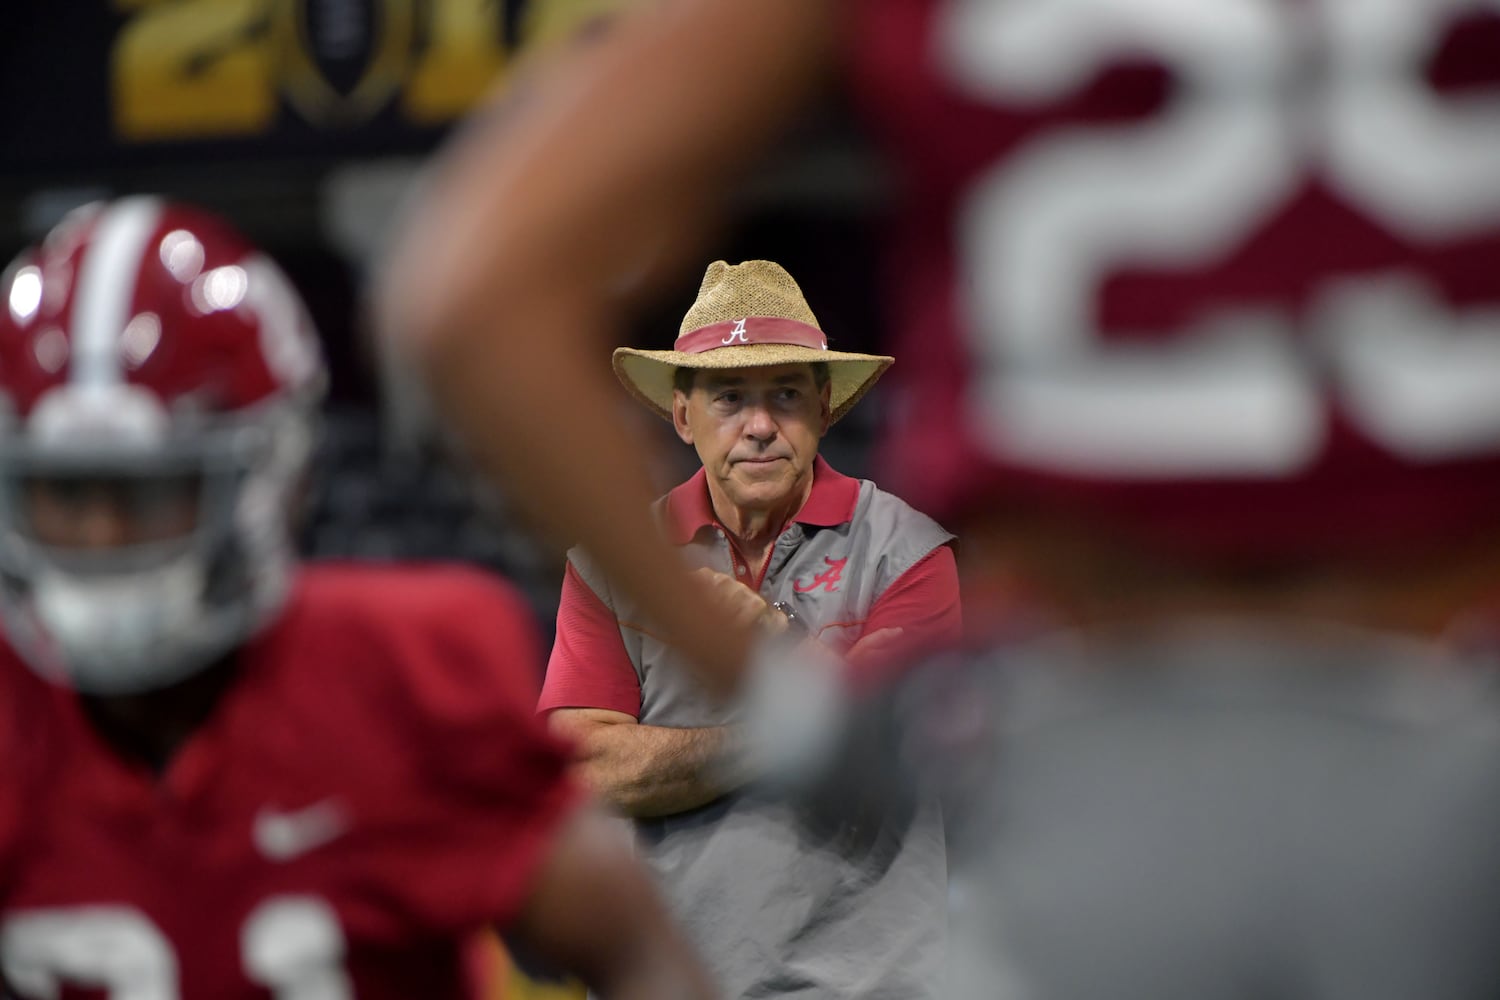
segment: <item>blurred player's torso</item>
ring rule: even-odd
[[[285,617],[241,652],[237,677],[214,713],[158,775],[118,755],[93,728],[76,695],[40,680],[7,649],[0,653],[8,776],[0,803],[0,952],[10,984],[25,996],[98,995],[159,1000],[176,997],[453,997],[477,995],[470,941],[483,922],[514,916],[551,832],[577,796],[562,778],[564,757],[531,723],[535,679],[518,667],[533,660],[508,654],[529,643],[524,607],[465,573],[306,569]]]
[[[1351,550],[1418,525],[1422,537],[1461,534],[1495,509],[1500,412],[1500,4],[1478,0],[1236,0],[1204,4],[1190,0],[891,0],[851,5],[856,89],[902,169],[904,204],[893,255],[896,410],[886,456],[894,487],[921,508],[949,514],[1005,492],[1065,504],[1094,504],[1153,540],[1228,551],[1281,543]],[[1429,474],[1420,494],[1402,487],[1417,468]],[[1236,491],[1232,513],[1215,503],[1223,487]],[[1348,514],[1330,534],[1328,511],[1343,505]]]

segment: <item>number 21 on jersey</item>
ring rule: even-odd
[[[104,991],[110,1000],[176,1000],[179,996],[179,963],[172,945],[147,916],[130,906],[102,905],[23,911],[8,915],[0,932],[0,957],[8,985],[23,997],[45,1000],[59,996],[66,985]],[[278,1000],[348,1000],[354,993],[342,966],[346,943],[336,916],[325,901],[308,895],[271,897],[252,910],[240,931],[240,950],[244,979],[269,991]]]

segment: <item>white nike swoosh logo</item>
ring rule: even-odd
[[[285,811],[272,807],[262,807],[255,816],[252,833],[255,845],[266,858],[275,861],[291,860],[338,839],[349,829],[349,818],[342,806],[335,799],[324,799],[300,809]]]

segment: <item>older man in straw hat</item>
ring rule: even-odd
[[[631,818],[676,910],[730,997],[919,998],[935,992],[944,932],[945,864],[940,820],[933,809],[862,826],[853,817],[813,829],[792,807],[749,792],[734,711],[704,694],[677,652],[663,643],[633,601],[611,586],[583,552],[571,554],[541,707],[580,747],[581,771],[606,800]],[[871,483],[842,476],[817,455],[820,440],[893,362],[889,357],[833,352],[793,278],[777,264],[761,261],[712,263],[672,351],[618,350],[613,363],[623,385],[697,450],[703,469],[657,503],[657,523],[698,569],[704,585],[743,620],[762,619],[771,629],[793,628],[846,655],[856,669],[898,646],[952,643],[959,633],[958,584],[948,536],[937,524]]]

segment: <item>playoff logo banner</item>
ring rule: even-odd
[[[2,144],[0,167],[90,167],[101,163],[151,163],[169,149],[174,160],[198,150],[209,159],[288,155],[363,155],[424,149],[439,130],[474,106],[515,63],[533,49],[564,39],[631,0],[98,0],[88,4],[39,5],[11,41],[5,72],[22,94],[45,82],[48,101],[0,112],[0,127],[29,141]]]

